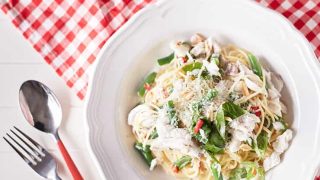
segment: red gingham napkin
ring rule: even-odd
[[[88,76],[86,72],[88,68],[95,60],[98,53],[108,38],[135,13],[153,0],[20,0],[1,0],[6,2],[0,5],[0,9],[12,19],[12,23],[20,30],[23,35],[43,57],[45,60],[56,72],[60,76],[66,81],[67,85],[75,90],[79,98],[83,99],[86,92],[88,80]]]
[[[0,8],[12,19],[12,23],[19,29],[24,36],[43,57],[46,61],[66,82],[68,86],[74,89],[77,94],[82,100],[85,95],[88,81],[87,69],[94,61],[102,46],[111,35],[136,12],[154,0],[43,0],[1,0],[6,2],[0,5]],[[291,21],[306,37],[311,43],[317,56],[320,57],[320,2],[316,0],[256,0],[263,5],[273,9],[281,13]]]
[[[292,22],[296,28],[302,32],[311,44],[315,52],[316,56],[320,59],[320,0],[256,0],[263,5],[268,7],[280,13]]]

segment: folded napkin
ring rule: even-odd
[[[23,35],[43,57],[48,64],[65,80],[67,85],[75,91],[80,99],[84,98],[86,92],[88,81],[87,69],[95,61],[96,57],[103,45],[113,33],[131,17],[135,13],[148,4],[152,3],[154,0],[20,0],[1,0],[0,8],[11,19],[13,24],[20,30]],[[307,2],[304,0],[256,0],[261,4],[282,13],[286,17],[302,32],[311,43],[317,56],[320,57],[320,4],[315,1],[311,0]]]
[[[83,99],[86,92],[88,81],[87,69],[95,60],[97,55],[104,44],[109,37],[134,14],[147,4],[151,3],[151,0],[20,0],[1,0],[5,3],[0,4],[0,7],[4,13],[8,15],[12,22],[21,32],[24,36],[42,56],[45,60],[56,72],[60,76],[65,80],[67,85],[73,89],[77,94],[79,98]]]
[[[319,61],[320,59],[320,0],[255,0],[265,6],[270,8],[280,13],[293,23],[292,24],[301,32],[305,36],[311,44]]]

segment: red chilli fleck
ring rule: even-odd
[[[151,85],[147,83],[145,83],[144,86],[145,90],[150,91],[151,89]]]
[[[194,133],[197,134],[203,125],[204,123],[205,122],[201,119],[199,119],[196,124],[195,128],[194,129]]]
[[[253,106],[252,105],[251,110],[256,116],[261,117],[261,112],[259,107],[257,106]]]
[[[179,172],[179,168],[178,167],[174,165],[173,168],[172,168],[174,173],[178,173]]]
[[[182,57],[183,64],[184,63],[186,63],[188,59],[186,58],[188,57]]]

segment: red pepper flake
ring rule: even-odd
[[[184,63],[186,63],[188,59],[187,57],[182,57],[183,64]]]
[[[197,134],[203,125],[204,123],[205,122],[201,119],[199,119],[196,124],[195,128],[194,129],[194,133]]]
[[[145,82],[144,87],[146,91],[150,91],[151,89],[151,85],[147,83],[146,84]]]
[[[257,106],[251,106],[251,110],[256,116],[261,117],[261,111],[259,107]]]
[[[178,167],[174,165],[172,169],[174,173],[178,173],[179,172],[179,168]]]
[[[259,117],[261,117],[261,111],[257,111],[259,112],[255,112],[255,115]]]

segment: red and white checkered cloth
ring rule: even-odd
[[[296,28],[302,32],[311,44],[313,49],[314,49],[315,53],[320,61],[320,0],[256,0],[263,5],[268,7],[280,13],[292,22]]]
[[[48,64],[65,80],[67,85],[76,91],[79,98],[83,99],[86,92],[88,81],[87,69],[95,60],[98,53],[108,38],[136,12],[146,5],[153,2],[153,0],[20,0],[1,0],[5,3],[0,4],[0,8],[12,19],[12,23],[20,30],[23,35],[43,57]],[[256,0],[263,5],[273,9],[281,13],[291,21],[306,37],[311,43],[317,56],[320,57],[320,0]]]
[[[86,72],[88,68],[95,60],[98,53],[108,38],[123,24],[134,14],[144,6],[151,2],[151,0],[20,0],[4,0],[7,2],[0,5],[1,9],[12,19],[12,23],[18,28],[26,39],[33,45],[34,49],[40,53],[45,60],[56,72],[60,76],[64,79],[69,87],[73,88],[79,97],[83,99],[86,92],[88,80],[88,76]]]

